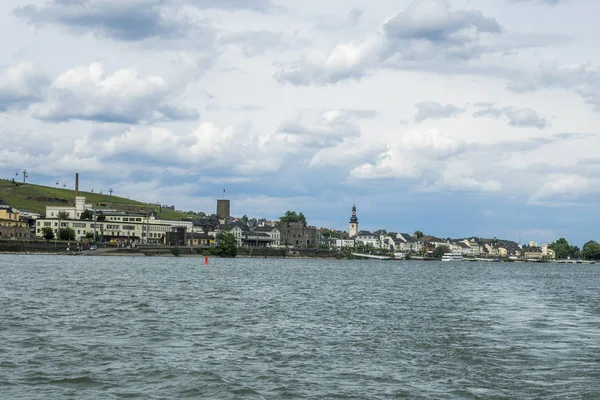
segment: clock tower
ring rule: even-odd
[[[358,235],[358,220],[356,214],[356,208],[355,204],[353,204],[352,211],[352,215],[350,219],[349,230],[349,235],[350,237],[354,237]]]

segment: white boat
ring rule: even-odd
[[[442,258],[442,261],[463,261],[464,259],[461,253],[455,252],[453,253],[445,253]]]

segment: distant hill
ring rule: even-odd
[[[47,205],[73,205],[75,194],[73,190],[16,182],[10,180],[0,179],[0,200],[14,208],[25,211],[29,211],[44,214]],[[155,211],[160,219],[180,220],[193,215],[163,208],[161,213],[159,207],[154,204],[150,204],[126,198],[95,193],[80,191],[79,196],[85,196],[87,204],[91,204],[96,208],[106,208],[115,209],[121,211],[147,213],[145,212]]]

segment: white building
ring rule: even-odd
[[[43,228],[48,227],[52,228],[54,235],[58,236],[59,229],[70,228],[75,232],[75,240],[82,240],[88,236],[101,236],[107,241],[145,243],[162,243],[164,236],[175,228],[185,228],[187,232],[194,233],[193,221],[174,221],[157,219],[153,213],[146,214],[111,211],[93,210],[96,216],[100,213],[105,217],[105,221],[81,220],[81,214],[86,210],[92,210],[92,206],[85,203],[85,196],[76,196],[75,206],[46,206],[46,218],[40,218],[36,219],[35,235],[43,238]]]
[[[241,247],[260,247],[277,248],[281,246],[281,233],[278,228],[266,226],[256,228],[252,230],[247,225],[240,223],[233,223],[230,232],[236,237],[236,246]]]
[[[355,238],[355,242],[361,244],[365,246],[372,247],[378,249],[395,250],[395,243],[393,238],[386,234],[373,233],[366,231],[359,231],[358,235]]]
[[[353,239],[335,239],[334,245],[335,247],[336,248],[340,250],[346,248],[354,248],[355,244],[355,240]]]
[[[395,245],[395,251],[401,251],[407,253],[411,252],[414,253],[421,253],[423,249],[423,243],[419,241],[413,236],[406,233],[398,233],[395,240],[394,239]]]
[[[58,219],[59,214],[64,214],[69,217],[66,219],[80,219],[82,213],[87,209],[92,209],[91,205],[86,203],[85,196],[75,196],[75,206],[70,205],[58,206],[46,206],[46,218]]]

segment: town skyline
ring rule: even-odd
[[[275,219],[288,210],[302,211],[313,225],[345,230],[354,199],[364,230],[421,231],[441,237],[500,237],[515,241],[550,243],[563,236],[579,246],[600,236],[600,160],[596,152],[600,145],[600,56],[592,39],[600,33],[595,17],[600,11],[600,3],[580,0],[498,0],[487,2],[432,0],[375,0],[366,8],[358,3],[273,0],[220,1],[135,1],[99,0],[88,6],[78,1],[8,0],[0,2],[0,42],[5,50],[0,57],[0,177],[20,179],[26,169],[30,183],[72,187],[74,169],[86,175],[83,189],[115,193],[130,198],[176,205],[179,209],[209,212],[225,187],[235,214]]]
[[[327,225],[315,223],[312,218],[301,209],[275,211],[271,209],[271,214],[265,215],[255,215],[252,210],[248,213],[236,213],[236,201],[227,198],[231,205],[231,218],[240,219],[245,216],[251,219],[265,219],[271,221],[277,221],[288,211],[298,212],[305,215],[308,225],[319,229],[324,228],[342,232],[350,233],[349,225],[352,215],[352,209],[356,206],[358,221],[358,231],[376,232],[383,230],[390,232],[412,234],[417,231],[423,232],[425,235],[443,239],[450,238],[454,240],[473,238],[492,239],[496,238],[526,245],[531,242],[550,244],[561,238],[567,238],[573,244],[582,247],[585,242],[596,239],[595,237],[585,238],[581,244],[566,235],[558,233],[558,236],[540,241],[535,237],[520,237],[503,236],[491,231],[489,235],[481,234],[461,234],[456,229],[459,234],[449,235],[439,232],[449,232],[442,229],[437,229],[435,224],[431,230],[425,229],[419,227],[407,229],[396,227],[390,227],[390,223],[385,226],[376,226],[367,222],[367,224],[362,223],[361,212],[354,198],[346,211],[346,224],[337,220],[333,224]],[[215,202],[225,198],[226,190],[222,189],[221,197],[210,198],[213,204],[207,210],[197,210],[182,208],[168,200],[156,203],[148,202],[144,199],[132,197],[125,198],[151,204],[161,204],[161,206],[184,213],[188,212],[203,213],[208,216],[215,215]],[[66,179],[53,186],[63,189],[75,191],[75,180]],[[381,215],[374,209],[375,220]],[[26,183],[35,184],[28,176]],[[436,223],[444,223],[443,218]],[[309,204],[304,204],[305,209],[311,207],[305,207]],[[101,189],[96,193],[102,193]],[[41,186],[52,187],[48,185]]]
[[[216,200],[216,213],[175,210],[175,206],[141,202],[112,195],[100,195],[79,190],[79,173],[75,173],[75,190],[58,189],[6,180],[0,181],[3,185],[0,195],[0,237],[29,242],[32,237],[50,240],[58,238],[62,241],[76,241],[77,247],[89,245],[91,251],[96,249],[95,242],[131,248],[140,245],[174,245],[173,255],[179,255],[178,246],[189,246],[191,252],[207,245],[210,253],[212,246],[224,241],[218,253],[236,256],[237,248],[268,248],[277,250],[310,249],[343,252],[345,257],[368,257],[402,259],[406,257],[427,257],[439,258],[449,252],[477,260],[477,257],[518,260],[574,260],[578,262],[583,258],[590,262],[600,259],[600,243],[591,239],[580,248],[562,237],[551,243],[538,244],[535,240],[524,243],[500,237],[486,238],[475,236],[441,238],[437,235],[416,231],[412,234],[400,230],[394,232],[383,229],[372,231],[360,229],[356,206],[354,202],[347,231],[309,225],[304,213],[289,210],[277,220],[231,215],[231,200],[223,198]],[[93,196],[95,203],[86,203],[86,195]]]

